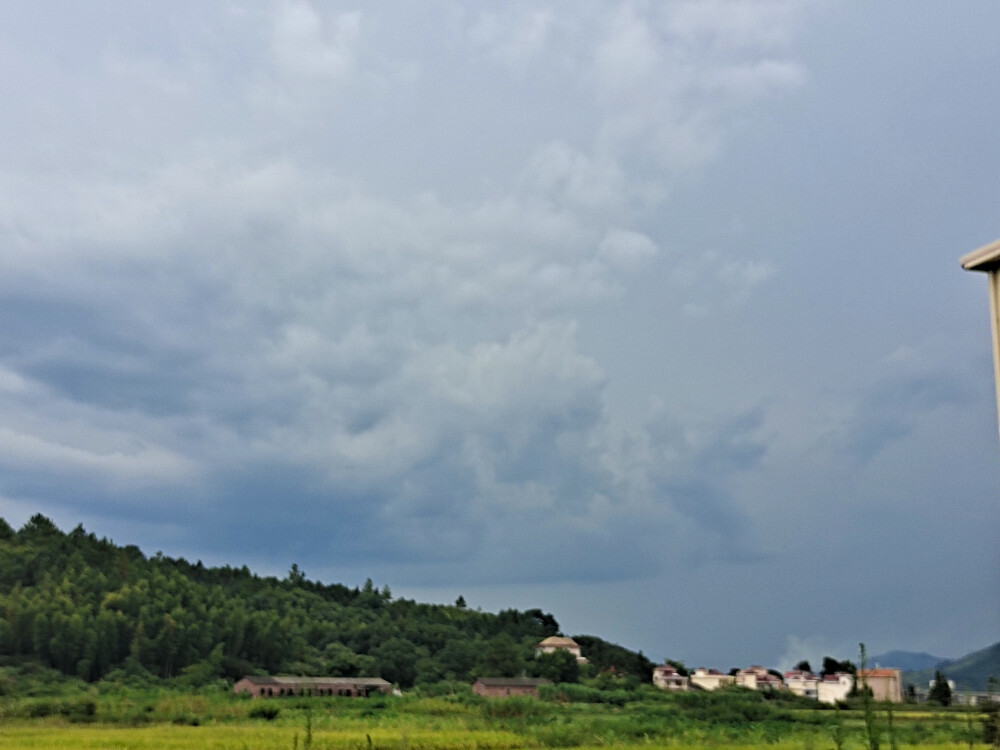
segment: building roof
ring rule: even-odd
[[[965,270],[991,271],[1000,268],[1000,240],[997,240],[974,251],[962,257],[960,263]]]
[[[367,677],[333,677],[311,676],[287,676],[249,675],[242,679],[256,685],[296,686],[317,684],[351,686],[359,685],[372,686],[388,686],[392,684],[381,678]]]
[[[896,677],[900,676],[900,670],[895,668],[872,668],[874,669],[858,670],[858,677],[871,678],[875,678]]]
[[[481,677],[476,680],[484,686],[493,687],[536,687],[544,685],[552,685],[552,681],[544,678],[520,678],[498,677]]]
[[[785,679],[794,679],[813,680],[818,679],[815,674],[802,670],[793,670],[785,672]]]
[[[536,648],[543,647],[574,648],[579,648],[579,644],[574,640],[572,638],[560,636],[551,636],[546,638],[537,644]]]

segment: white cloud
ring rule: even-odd
[[[777,266],[769,260],[721,253],[710,249],[681,258],[674,268],[672,274],[672,281],[681,294],[683,313],[690,317],[704,317],[718,310],[727,310],[744,305],[756,288],[772,279],[778,272]]]
[[[26,391],[28,387],[27,381],[17,373],[7,368],[0,366],[0,391],[11,393],[22,393]]]
[[[766,51],[786,49],[793,44],[803,16],[815,3],[801,2],[797,0],[767,0],[745,3],[726,0],[686,0],[669,5],[665,25],[669,33],[692,47],[702,46],[714,49],[719,55],[758,54],[761,50]]]
[[[666,170],[690,170],[720,156],[730,115],[741,106],[800,87],[806,78],[803,66],[794,60],[774,56],[790,50],[793,30],[803,12],[803,5],[791,3],[680,3],[647,7],[628,2],[619,5],[594,56],[595,87],[602,102],[601,148],[631,160],[655,159]]]
[[[276,59],[282,68],[294,74],[339,79],[350,75],[354,66],[357,46],[361,30],[362,12],[356,11],[326,15],[317,6],[303,0],[291,0],[280,5],[274,31],[274,51]]]
[[[469,30],[470,38],[474,45],[486,50],[498,60],[509,65],[523,65],[543,52],[555,19],[554,13],[546,9],[522,9],[513,13],[481,12]]]
[[[504,343],[479,343],[466,355],[451,347],[426,350],[412,362],[412,372],[427,383],[427,387],[447,400],[473,413],[483,413],[491,424],[510,409],[529,421],[541,413],[557,413],[575,403],[579,393],[597,389],[603,381],[603,374],[597,364],[576,352],[574,326],[546,323],[528,330],[517,331]]]
[[[645,261],[658,253],[657,245],[647,236],[639,232],[617,228],[609,230],[601,242],[599,248],[599,256],[614,267],[622,267],[630,270],[638,267]]]
[[[22,470],[43,471],[70,479],[78,472],[106,476],[112,483],[147,484],[173,483],[191,477],[193,466],[187,459],[159,446],[140,444],[123,449],[100,452],[86,446],[80,446],[0,427],[0,461]]]

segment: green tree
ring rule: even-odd
[[[555,617],[538,609],[487,613],[461,606],[423,604],[393,597],[387,585],[378,590],[369,578],[362,589],[309,581],[295,564],[286,578],[256,576],[246,567],[211,568],[158,554],[148,559],[135,545],[120,547],[85,531],[81,524],[65,535],[49,519],[37,514],[17,533],[0,522],[0,653],[4,658],[57,668],[67,674],[94,681],[117,671],[138,681],[156,681],[161,677],[195,684],[221,676],[231,679],[258,672],[374,676],[383,668],[402,684],[444,679],[470,681],[477,676],[519,675],[532,664],[531,647],[545,636],[559,633]],[[640,679],[650,665],[644,656],[594,637],[581,636],[584,654],[593,659],[589,669],[608,669]],[[548,666],[556,680],[572,679],[576,665],[569,663]]]
[[[928,694],[928,700],[934,701],[943,706],[949,706],[952,700],[952,690],[944,674],[940,670],[936,670],[933,683]]]
[[[519,675],[523,668],[523,661],[520,649],[511,636],[506,633],[502,633],[487,642],[480,657],[479,670],[479,676],[494,677],[511,677]]]
[[[580,635],[574,635],[573,638],[581,648],[583,654],[590,662],[596,672],[612,671],[619,676],[630,675],[646,684],[652,680],[653,664],[641,651],[635,652],[613,643],[608,642],[596,636]]]
[[[574,655],[567,651],[561,649],[552,652],[539,654],[529,665],[529,671],[532,676],[548,679],[555,683],[574,683],[579,681],[580,673],[580,666]]]
[[[881,739],[881,728],[878,723],[874,707],[873,693],[867,684],[867,653],[865,644],[863,642],[859,644],[861,666],[860,671],[861,683],[860,692],[862,703],[866,743],[869,750],[879,750]]]
[[[829,656],[823,657],[823,664],[821,676],[839,673],[843,673],[856,674],[857,668],[850,660],[839,661]]]
[[[299,585],[306,581],[305,573],[299,568],[298,564],[293,562],[288,573],[287,581],[294,586]]]
[[[380,675],[385,679],[402,687],[410,687],[415,684],[417,673],[417,663],[428,655],[426,650],[403,638],[393,637],[383,642],[373,650],[371,655],[376,659]]]
[[[476,646],[478,641],[456,638],[447,643],[435,656],[436,660],[440,665],[447,679],[470,681],[475,677],[473,673],[479,653]]]
[[[32,516],[21,529],[17,534],[29,540],[41,537],[47,537],[62,536],[61,532],[52,520],[39,513]]]
[[[223,675],[224,643],[219,643],[213,649],[207,658],[186,667],[182,670],[180,678],[181,682],[195,686],[201,686],[209,683]]]
[[[361,655],[357,654],[339,642],[334,641],[326,645],[322,652],[322,657],[326,666],[326,672],[334,676],[350,677],[361,676],[376,676],[378,672],[378,665],[376,659],[369,655]]]
[[[988,699],[983,711],[983,739],[986,744],[991,745],[996,749],[1000,750],[1000,704],[996,700],[996,691],[1000,684],[996,677],[990,676],[988,680]]]

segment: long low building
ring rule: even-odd
[[[329,696],[366,697],[376,692],[390,693],[393,685],[381,678],[353,677],[349,678],[341,677],[260,676],[254,675],[245,677],[234,684],[235,694],[247,693],[255,697],[274,697],[300,695],[305,696]]]
[[[539,687],[553,684],[550,680],[542,678],[508,678],[504,677],[498,678],[480,677],[472,686],[473,692],[484,697],[514,697],[519,696],[538,697]]]

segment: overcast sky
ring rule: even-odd
[[[953,657],[1000,640],[1000,464],[985,277],[960,270],[958,257],[1000,237],[1000,9],[987,2],[315,2],[195,2],[13,3],[0,13],[0,514],[17,528],[35,512],[145,550],[284,576],[294,561],[312,578],[358,585],[368,577],[410,599],[551,610],[568,634],[587,633],[693,666],[787,665],[798,659],[902,648]]]

